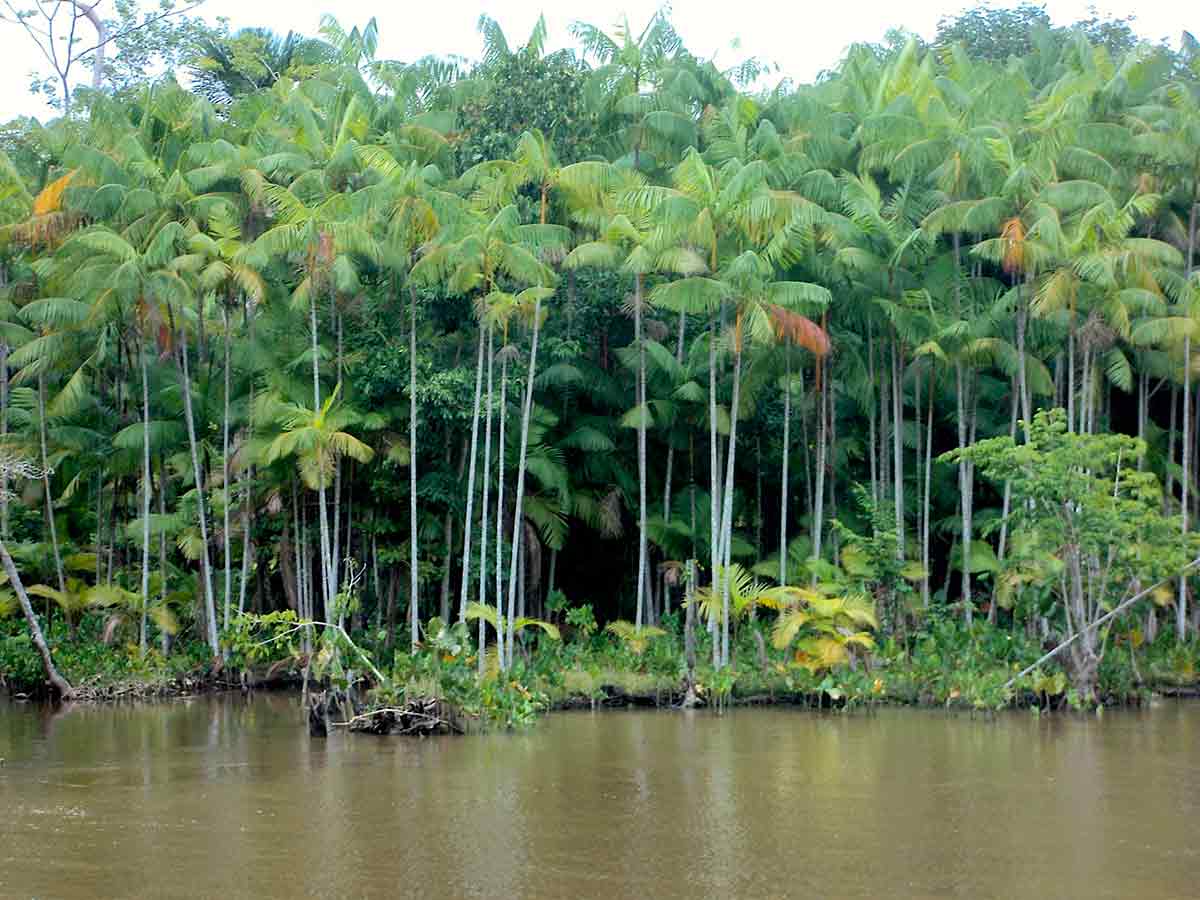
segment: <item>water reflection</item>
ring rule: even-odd
[[[703,713],[563,713],[522,734],[410,740],[338,735],[324,742],[309,740],[290,696],[230,696],[142,706],[76,707],[54,714],[37,707],[0,706],[0,884],[0,896],[292,897],[297,896],[525,897],[1192,897],[1200,862],[1188,833],[1200,809],[1200,773],[1195,764],[1200,707],[1168,704],[1150,711],[1093,717],[965,716],[905,709],[844,717],[793,710],[736,710],[722,718]]]

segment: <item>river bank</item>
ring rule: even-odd
[[[802,707],[812,709],[853,709],[863,707],[983,709],[961,694],[935,700],[934,685],[916,686],[907,681],[889,682],[877,676],[879,687],[864,696],[840,686],[843,682],[797,690],[794,680],[776,672],[773,677],[751,672],[735,679],[729,693],[716,697],[700,683],[695,707]],[[179,699],[211,694],[268,692],[301,695],[303,672],[290,670],[270,674],[196,671],[192,673],[161,678],[107,680],[98,675],[74,684],[73,703],[98,704]],[[541,711],[652,709],[683,708],[687,695],[686,684],[631,671],[596,674],[572,669],[562,674],[569,688],[539,680],[524,686],[532,693],[542,694]],[[1187,700],[1200,699],[1200,683],[1161,683],[1145,683],[1134,692],[1103,697],[1105,707],[1139,707],[1156,698]],[[1037,708],[1050,711],[1071,708],[1067,691],[1042,693],[1026,690],[1013,693],[1007,703],[987,709]],[[41,702],[51,699],[44,681],[15,681],[0,675],[0,693],[17,702]],[[371,685],[366,681],[357,686],[360,697],[370,692]],[[312,690],[319,690],[323,685],[312,683]]]
[[[738,632],[729,668],[715,668],[703,644],[690,679],[695,701],[706,706],[786,705],[847,708],[881,705],[993,710],[1011,707],[1084,708],[1062,668],[1050,663],[1009,686],[1014,676],[1038,658],[1043,648],[1022,634],[980,622],[969,628],[945,619],[905,638],[887,637],[872,651],[853,654],[844,665],[824,667],[798,665],[790,653],[770,647],[750,625]],[[482,678],[473,648],[434,636],[414,653],[391,647],[367,631],[338,651],[337,665],[318,652],[311,657],[309,675],[315,691],[328,683],[340,688],[354,678],[362,701],[374,687],[379,706],[410,698],[437,696],[503,726],[527,724],[549,709],[679,706],[685,700],[689,681],[686,650],[678,632],[667,629],[640,644],[598,633],[561,640],[519,640],[511,667],[501,673],[489,647]],[[178,639],[164,656],[159,648],[104,642],[102,634],[86,627],[71,635],[56,626],[47,637],[58,665],[75,689],[76,701],[99,702],[177,697],[218,691],[299,688],[306,660],[300,648],[282,641],[266,644],[234,641],[227,660],[213,664],[202,641]],[[1200,688],[1200,644],[1179,645],[1165,635],[1155,642],[1115,643],[1100,669],[1099,696],[1105,706],[1141,706],[1153,696],[1191,696]],[[44,693],[44,675],[28,638],[16,622],[0,633],[0,690],[34,699]],[[238,650],[253,645],[255,654]]]

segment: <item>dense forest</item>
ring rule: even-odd
[[[1031,7],[975,10],[945,21],[932,44],[900,32],[881,45],[857,45],[812,84],[762,88],[770,69],[754,60],[724,71],[685,48],[665,12],[643,27],[574,25],[574,49],[548,53],[544,24],[518,46],[485,16],[483,59],[382,60],[374,23],[348,31],[330,18],[318,37],[180,26],[173,75],[107,79],[101,57],[90,89],[62,83],[54,121],[15,120],[0,133],[0,435],[4,460],[0,528],[8,591],[0,600],[0,670],[62,653],[119,654],[131,672],[185,653],[196,665],[264,646],[246,635],[308,622],[342,636],[378,676],[422,651],[477,661],[480,674],[531,665],[530,649],[570,634],[575,648],[607,643],[673,682],[700,666],[715,692],[738,666],[813,679],[847,667],[878,693],[885,661],[936,653],[938,673],[984,652],[985,701],[1012,697],[1010,675],[1064,638],[1076,638],[1030,691],[1085,700],[1145,682],[1137,657],[1179,679],[1195,674],[1198,610],[1185,567],[1197,553],[1200,394],[1193,384],[1200,161],[1200,47],[1186,34],[1180,49],[1140,41],[1128,22],[1094,19],[1063,29]],[[944,680],[912,696],[956,697],[967,689]]]

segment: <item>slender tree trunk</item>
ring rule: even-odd
[[[505,634],[504,617],[505,596],[502,576],[504,495],[505,479],[504,475],[506,442],[507,379],[508,358],[506,354],[502,362],[497,454],[497,500],[495,534],[495,586],[497,610],[498,662],[502,671],[506,668],[503,634]]]
[[[828,436],[827,393],[830,389],[827,361],[819,357],[816,363],[818,383],[816,387],[816,396],[818,412],[817,443],[816,449],[814,498],[811,531],[812,558],[820,560],[822,553],[822,544]]]
[[[443,622],[449,622],[450,610],[450,597],[452,577],[454,546],[454,524],[453,509],[449,508],[444,516],[443,537],[446,554],[439,603],[439,615]]]
[[[290,480],[295,539],[294,546],[295,584],[297,603],[297,616],[302,620],[307,620],[309,616],[306,606],[302,551],[305,539],[302,525],[300,504],[294,474]],[[305,628],[302,644],[305,653],[309,653],[309,630]]]
[[[931,555],[930,551],[931,513],[931,488],[934,402],[935,387],[933,362],[931,360],[927,405],[927,415],[925,445],[923,514],[922,533],[922,562],[924,573],[922,580],[922,596],[924,606],[929,607],[930,601]]]
[[[51,472],[48,462],[47,432],[46,425],[47,406],[44,374],[38,374],[38,400],[40,457],[47,523],[52,545],[58,585],[60,592],[66,593],[65,579],[54,513],[50,478]],[[101,525],[98,519],[98,530]]]
[[[341,591],[341,563],[343,556],[340,540],[341,530],[341,515],[344,460],[339,458],[335,464],[332,515],[330,565],[330,581],[335,595]],[[336,326],[336,386],[340,389],[343,384],[343,318],[337,307],[336,297],[331,297],[331,317]],[[338,620],[339,626],[344,626],[344,614],[339,612]]]
[[[880,487],[879,458],[877,454],[877,414],[873,397],[867,401],[868,421],[868,454],[872,501],[877,508],[880,501]],[[867,361],[869,390],[874,393],[877,384],[872,323],[868,317],[866,325],[867,333]]]
[[[26,620],[32,641],[39,655],[46,678],[52,689],[62,701],[73,698],[74,690],[70,684],[56,669],[48,646],[17,569],[4,542],[0,539],[0,559]]]
[[[541,308],[541,300],[539,296],[535,302],[530,358],[522,416],[521,435],[516,486],[514,495],[513,538],[509,580],[509,620],[508,644],[506,650],[506,658],[511,664],[512,654],[513,632],[512,614],[517,584],[517,563],[523,524],[523,505],[526,461],[540,328]]]
[[[415,652],[419,639],[418,542],[417,497],[417,423],[416,364],[416,291],[410,286],[410,332],[409,336],[410,374],[409,390],[410,394],[409,444],[410,450],[409,468],[410,508],[410,589],[409,608],[411,649]]]
[[[167,578],[167,567],[166,534],[165,529],[160,529],[159,548],[159,562],[160,574],[159,601],[161,606],[166,607],[168,589]],[[168,484],[165,463],[160,451],[159,466],[158,505],[160,518],[165,518],[166,512],[166,493]],[[161,649],[164,657],[169,655],[171,635],[163,628],[160,635]]]
[[[648,554],[647,535],[646,418],[648,411],[646,407],[645,376],[645,350],[642,334],[642,277],[640,273],[635,278],[634,322],[638,359],[636,402],[638,406],[637,445],[639,492],[639,535],[636,616],[635,626],[640,629],[643,625]]]
[[[201,534],[201,564],[208,643],[214,657],[219,655],[220,651],[216,625],[217,621],[213,588],[211,559],[209,551],[209,537],[204,498],[205,488],[204,475],[201,467],[192,401],[186,329],[180,328],[181,341],[179,354],[180,362],[179,370],[184,401],[184,411],[197,498],[198,518]]]
[[[808,424],[808,410],[806,400],[806,388],[803,364],[797,371],[798,389],[800,401],[799,408],[801,443],[803,470],[803,481],[805,496],[805,508],[811,513],[813,509],[813,492],[810,435]]]
[[[139,634],[139,652],[144,657],[147,647],[147,616],[150,603],[149,587],[150,575],[150,524],[149,520],[153,479],[152,475],[149,431],[150,413],[148,379],[148,370],[144,348],[138,345],[142,385],[143,454],[142,543],[141,600],[141,610]]]
[[[696,648],[695,643],[695,589],[697,576],[696,569],[696,560],[692,558],[687,561],[688,568],[686,584],[687,594],[685,605],[685,628],[684,637],[685,645],[686,689],[683,705],[687,707],[696,705],[695,686]]]
[[[1011,506],[1011,481],[1006,479],[1003,493],[1001,525],[998,546],[998,558],[1002,563],[1006,557],[1008,539],[1009,517]],[[1009,439],[1015,441],[1017,421],[1018,399],[1015,389],[1010,404],[1010,416]],[[994,596],[989,613],[989,621],[993,623],[996,621],[996,604]]]
[[[902,561],[905,557],[904,494],[903,459],[903,392],[902,388],[903,368],[900,345],[893,332],[892,341],[892,374],[894,498],[897,541],[897,557]]]
[[[473,511],[477,456],[483,369],[485,329],[481,322],[479,331],[470,452],[468,471],[467,496],[462,562],[462,573],[458,615],[459,622],[465,620],[469,591]]]
[[[251,508],[252,503],[251,480],[248,476],[244,485],[242,512],[243,542],[241,579],[239,584],[238,615],[244,614],[247,585],[251,570],[251,564],[255,554],[252,538]]]
[[[968,495],[969,463],[964,459],[959,460],[959,481],[961,516],[962,558],[961,563],[961,588],[965,622],[970,625],[973,619],[971,599],[970,547],[971,543],[971,507]],[[965,379],[962,361],[957,361],[956,366],[956,397],[958,417],[958,443],[960,451],[968,445],[967,434],[968,425],[966,412]],[[953,558],[949,563],[953,566]]]
[[[1076,425],[1075,408],[1076,404],[1075,389],[1075,346],[1076,342],[1074,308],[1070,312],[1067,349],[1067,416],[1068,428],[1070,432],[1076,432]]]
[[[719,573],[721,567],[720,510],[719,504],[720,488],[719,439],[717,425],[717,406],[716,391],[717,365],[716,346],[719,336],[714,319],[711,329],[709,344],[709,410],[710,446],[710,577],[714,592],[720,584]],[[715,625],[717,617],[710,615],[708,628],[713,640],[713,668],[720,666],[720,647]]]
[[[1184,369],[1182,463],[1181,536],[1186,543],[1189,524],[1189,506],[1191,439],[1190,389],[1191,385],[1191,334],[1187,331],[1184,342]],[[1176,637],[1179,642],[1186,640],[1188,623],[1187,616],[1188,599],[1187,590],[1187,576],[1180,574],[1176,606]],[[1186,265],[1186,275],[1190,283],[1193,272],[1194,250],[1196,242],[1198,201],[1194,195],[1189,214],[1189,226]],[[1189,292],[1188,297],[1189,308],[1186,312],[1191,319],[1196,313],[1191,307]]]
[[[730,413],[730,427],[729,448],[723,495],[722,532],[724,536],[722,540],[724,574],[721,580],[722,586],[722,604],[721,663],[722,667],[729,665],[730,603],[730,582],[729,573],[732,525],[733,487],[735,466],[737,429],[742,357],[742,349],[740,343],[735,349],[732,397]]]
[[[791,349],[789,345],[785,350],[786,374],[784,388],[784,405],[781,462],[780,527],[779,562],[779,585],[787,585],[788,548],[787,544],[788,528],[789,475],[790,447],[791,395]]]
[[[332,582],[333,569],[331,564],[332,546],[330,535],[325,482],[323,477],[318,483],[318,505],[321,583],[324,596],[324,613],[326,620],[331,619],[333,602],[337,590]],[[319,360],[319,339],[316,300],[314,295],[310,300],[310,319],[314,414],[318,414],[321,409],[321,402]]]
[[[1026,275],[1025,288],[1020,291],[1016,324],[1016,329],[1018,360],[1018,385],[1025,442],[1030,442],[1030,428],[1032,415],[1030,393],[1027,374],[1026,336],[1029,304],[1028,294],[1032,292],[1032,275]]]
[[[1174,462],[1178,399],[1177,387],[1172,383],[1170,390],[1170,407],[1167,454],[1167,461]],[[1172,466],[1168,465],[1166,469],[1165,489],[1163,501],[1163,514],[1166,515],[1169,499],[1173,493],[1174,483],[1172,472]]]
[[[230,528],[230,505],[232,501],[232,495],[230,487],[230,402],[231,382],[230,369],[231,355],[228,308],[222,302],[223,342],[223,407],[222,430],[222,488],[224,497],[223,510],[224,595],[223,618],[223,626],[228,629],[231,606],[232,568],[231,556],[232,550]]]
[[[399,590],[399,579],[396,569],[392,568],[390,576],[388,592],[386,618],[386,629],[385,648],[390,651],[394,645],[397,620],[397,597]]]
[[[9,383],[8,360],[10,349],[6,341],[0,340],[0,443],[6,444],[9,430]],[[8,539],[10,529],[9,506],[8,471],[0,471],[0,539]]]
[[[1148,372],[1142,367],[1138,376],[1137,434],[1139,440],[1146,440],[1147,408]],[[1138,456],[1137,471],[1142,472],[1146,455],[1144,454]]]
[[[242,577],[239,589],[238,611],[241,616],[245,611],[245,601],[248,579],[255,550],[252,540],[253,512],[253,484],[255,473],[253,465],[249,464],[244,468],[243,485],[243,508],[242,515],[243,537],[243,554]],[[254,433],[255,371],[252,362],[248,376],[248,390],[246,440],[250,440]],[[255,319],[252,302],[244,298],[243,315],[251,351],[249,358],[253,361],[254,329]]]
[[[663,523],[669,523],[672,518],[673,466],[675,454],[675,445],[668,431],[668,450],[666,462],[663,509]],[[686,313],[681,310],[679,318],[679,326],[675,358],[677,363],[682,364],[687,320]],[[665,614],[668,610],[669,602],[669,592],[664,590],[661,613]],[[556,557],[552,555],[552,566]]]
[[[883,351],[881,363],[888,363],[886,377],[880,376],[878,386],[878,417],[879,427],[876,442],[879,460],[878,464],[880,481],[879,494],[881,502],[891,491],[890,455],[889,451],[891,410],[890,393],[891,384],[889,359],[887,353]]]
[[[487,601],[488,563],[489,506],[492,435],[493,383],[493,330],[490,324],[487,328],[487,389],[485,423],[484,457],[482,473],[482,488],[479,587],[479,604],[485,607]],[[480,678],[485,674],[486,620],[481,616],[478,622],[478,667]]]

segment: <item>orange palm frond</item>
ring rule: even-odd
[[[1004,254],[1002,264],[1004,271],[1009,274],[1023,271],[1025,260],[1025,247],[1026,231],[1023,223],[1019,217],[1014,217],[1003,223],[1001,231],[1001,237],[1004,242]]]
[[[805,348],[817,356],[824,356],[830,351],[830,342],[827,334],[820,326],[805,316],[777,305],[771,305],[768,310],[777,339]]]
[[[64,193],[77,171],[72,169],[64,175],[46,185],[34,200],[32,213],[34,217],[42,216],[54,212],[60,211],[62,206],[62,200]]]

